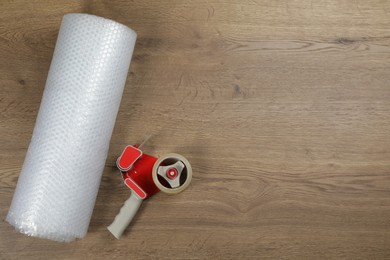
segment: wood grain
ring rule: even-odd
[[[241,1],[223,0],[195,1],[17,1],[0,2],[0,134],[0,218],[5,219],[33,129],[62,16],[70,12],[86,12],[113,19],[137,30],[138,38],[100,189],[88,234],[85,239],[67,244],[29,237],[19,234],[3,220],[0,224],[0,259],[253,259],[267,258],[298,259],[390,259],[390,2],[382,0]],[[124,145],[140,141],[147,134],[153,135],[144,152],[159,156],[172,151],[182,154],[193,164],[194,181],[184,193],[174,196],[159,194],[147,201],[121,240],[117,241],[105,228],[110,223],[129,194],[115,173],[114,162]]]

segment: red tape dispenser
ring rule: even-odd
[[[172,153],[164,156],[158,159],[152,156],[145,154],[136,146],[126,146],[126,147],[117,161],[117,168],[121,171],[124,182],[131,190],[131,194],[129,198],[124,204],[112,224],[106,228],[118,239],[119,239],[135,215],[143,200],[151,196],[160,191],[170,194],[176,194],[187,188],[191,181],[192,177],[192,169],[190,164],[187,159],[180,155]]]

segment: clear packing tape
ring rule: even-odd
[[[104,18],[85,14],[67,14],[63,18],[33,134],[6,220],[23,234],[59,241],[71,241],[85,236],[89,225],[108,151],[110,141],[121,99],[136,39],[136,33],[126,26]]]

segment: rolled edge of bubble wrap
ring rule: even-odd
[[[133,30],[121,24],[108,19],[86,14],[68,14],[63,17],[34,130],[6,220],[23,234],[59,241],[71,241],[85,236],[88,229],[108,152],[109,145],[127,76],[137,36]]]

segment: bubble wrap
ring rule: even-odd
[[[32,138],[19,178],[10,209],[6,220],[23,234],[59,241],[68,241],[85,236],[89,225],[108,151],[109,144],[125,83],[136,38],[136,33],[127,27],[110,20],[87,14],[67,14],[63,18]]]

